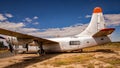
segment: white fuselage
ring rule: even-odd
[[[58,44],[51,44],[43,45],[43,50],[44,48],[45,52],[65,52],[68,51],[66,52],[78,50],[88,47],[95,46],[97,45],[106,43],[111,42],[110,38],[107,36],[97,37],[93,38],[95,37],[90,37],[88,36],[84,37],[80,36],[82,37],[68,37],[54,38],[46,38],[49,40],[59,42]],[[28,48],[28,52],[37,52],[39,50],[38,46],[29,46]],[[20,51],[26,51],[26,47],[25,49],[24,46],[19,46],[16,48]],[[34,45],[36,45],[35,43]]]
[[[110,41],[109,37],[105,36],[101,37],[96,37],[98,38],[89,37],[70,37],[58,38],[54,38],[48,39],[54,41],[59,42],[59,44],[53,44],[51,45],[52,44],[48,45],[44,45],[43,47],[46,52],[57,52],[72,51],[82,49],[84,48],[93,46],[106,43],[110,42]]]

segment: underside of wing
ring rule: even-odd
[[[105,28],[107,29],[103,29],[93,35],[93,37],[95,37],[106,36],[112,33],[115,29],[116,28]]]
[[[17,32],[4,29],[0,28],[0,34],[11,36],[13,36],[19,39],[24,39],[22,40],[27,39],[31,39],[39,42],[43,42],[43,44],[57,44],[59,43],[54,41],[48,40],[43,38],[37,37],[30,35]]]

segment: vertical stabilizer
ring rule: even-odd
[[[105,29],[105,23],[102,11],[103,10],[99,7],[95,7],[97,8],[94,8],[92,16],[90,23],[86,29],[81,33],[75,36],[92,36],[93,35],[102,29]]]

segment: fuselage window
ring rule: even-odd
[[[80,41],[70,41],[69,44],[72,45],[80,45]]]

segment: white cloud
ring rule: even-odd
[[[18,23],[10,22],[7,21],[5,22],[0,23],[0,28],[2,28],[14,31],[23,33],[27,33],[26,34],[30,32],[31,34],[31,32],[35,32],[39,30],[40,29],[32,28],[25,28],[25,24],[21,22]],[[7,27],[6,28],[6,26],[7,26]]]
[[[38,19],[38,17],[36,16],[34,16],[33,19]]]
[[[0,14],[0,21],[3,21],[8,19],[2,14]]]
[[[88,24],[82,24],[84,25],[79,24],[81,25],[69,26],[71,27],[58,28],[54,28],[44,29],[44,31],[42,32],[38,32],[30,33],[28,34],[35,35],[41,37],[55,37],[60,36],[61,37],[68,36],[72,36],[76,35],[80,33],[86,28]]]
[[[78,34],[84,30],[87,26],[89,23],[87,24],[80,24],[73,26],[61,28],[55,28],[45,29],[45,31],[44,32],[40,32],[32,33],[31,34],[35,35],[35,34],[40,36],[44,36],[42,37],[46,36],[50,37],[53,36],[51,37],[59,36],[63,36],[61,37],[66,36],[72,36]],[[108,26],[109,25],[116,25],[114,26],[118,25],[116,26],[120,25],[120,14],[105,14],[104,17],[105,15],[105,20]],[[91,17],[91,15],[87,15],[86,17]]]
[[[105,14],[105,16],[104,14],[105,20],[107,24],[107,25],[111,25],[116,26],[120,25],[120,14]]]
[[[25,18],[24,21],[29,23],[37,24],[39,23],[34,21],[39,18],[36,16],[32,17],[34,18],[28,18],[30,17]],[[36,23],[34,23],[34,22],[35,22]]]
[[[25,21],[29,23],[33,22],[32,21],[32,19],[31,19],[27,17],[26,19],[25,17]]]
[[[30,33],[33,32],[33,33],[38,31],[40,29],[32,28],[26,28],[26,26],[24,22],[11,22],[7,21],[7,18],[6,17],[10,18],[14,16],[12,15],[7,13],[6,15],[5,13],[5,17],[3,14],[0,14],[0,22],[1,20],[0,24],[0,28],[2,28],[10,30],[19,32],[23,33],[27,33],[26,34],[30,32]],[[31,22],[33,20],[29,18],[25,18],[25,19],[27,22]],[[35,22],[35,24],[38,24],[38,22]],[[36,18],[36,17],[35,16],[35,18]]]
[[[9,18],[12,18],[14,16],[12,14],[8,13],[6,13],[5,16]]]
[[[5,22],[0,23],[0,28],[11,29],[16,29],[21,28],[25,26],[22,22],[18,23],[10,22],[7,21]]]
[[[106,25],[110,26],[109,25],[117,26],[120,25],[120,14],[104,14],[104,16],[106,24]],[[85,18],[89,18],[93,16],[91,15],[86,15]]]
[[[40,23],[38,22],[34,22],[35,25],[38,25]]]
[[[85,18],[90,18],[92,16],[90,15],[86,15]]]
[[[33,28],[19,28],[18,31],[22,33],[28,34],[32,32],[33,33],[38,32],[39,29]]]

